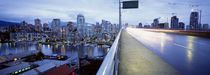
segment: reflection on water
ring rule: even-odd
[[[188,47],[187,52],[187,54],[188,62],[191,63],[193,54],[192,55],[193,48],[193,44],[195,37],[191,36],[187,36],[188,40],[188,44],[187,49]]]
[[[187,50],[187,54],[188,62],[190,63],[192,60],[192,55],[193,57],[192,52],[191,50]]]
[[[165,39],[165,35],[167,34],[163,33],[161,35],[161,42],[160,40],[161,44],[161,50],[160,48],[162,54],[164,51]]]
[[[81,45],[76,46],[76,47],[68,45],[62,44],[57,44],[51,45],[49,44],[43,45],[39,43],[40,44],[28,43],[0,43],[0,56],[2,56],[11,54],[15,54],[23,52],[25,52],[33,50],[38,50],[42,51],[45,55],[49,55],[56,54],[66,55],[70,57],[82,57],[87,55],[88,56],[93,57],[102,56],[106,55],[107,51],[105,51],[109,48],[105,47],[104,47],[100,45],[95,44],[91,44],[87,46]]]

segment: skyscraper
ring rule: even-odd
[[[159,18],[157,18],[153,20],[153,24],[152,27],[155,28],[159,28],[158,24],[159,26]]]
[[[53,19],[52,24],[52,31],[55,32],[59,32],[60,30],[59,31],[60,27],[60,19]]]
[[[199,29],[198,21],[199,19],[199,13],[197,12],[191,12],[190,19],[190,30],[195,30]]]
[[[39,19],[35,19],[35,28],[36,26],[35,30],[39,32],[42,30],[41,20]]]
[[[68,32],[74,31],[73,30],[73,22],[68,22],[67,27]]]
[[[98,33],[100,33],[102,29],[102,26],[98,23],[100,22],[96,22],[95,28],[95,32]]]
[[[54,40],[61,39],[62,34],[61,36],[60,23],[60,19],[53,19],[52,24],[52,29],[53,35],[54,39],[53,37]]]
[[[21,28],[21,32],[27,32],[28,27],[26,22],[24,21],[22,21],[21,24],[22,24]]]
[[[49,27],[47,23],[44,23],[43,26],[43,31],[49,31]]]
[[[85,19],[83,15],[82,14],[78,14],[80,15],[77,15],[77,29],[81,38],[84,38],[84,33],[85,35],[84,31],[85,33]]]
[[[109,32],[109,26],[111,23],[109,21],[103,20],[102,21],[102,31],[105,32]]]
[[[176,17],[178,16],[175,16],[171,17],[171,29],[178,29],[179,23],[179,18]]]
[[[140,22],[138,26],[138,28],[142,28],[142,23]]]

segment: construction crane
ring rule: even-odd
[[[201,20],[202,16],[201,13],[202,15],[202,10],[200,9],[194,9],[197,8],[202,5],[210,5],[208,4],[201,4],[197,5],[199,4],[195,4],[193,5],[189,4],[190,7],[192,7],[192,11],[196,10],[199,11],[199,16],[200,14],[199,20],[199,24],[201,24]],[[169,5],[178,6],[176,5],[181,5],[186,6],[188,4],[180,3],[168,3]],[[173,13],[172,12],[172,14],[173,14]]]

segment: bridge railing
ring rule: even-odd
[[[103,61],[96,75],[118,75],[118,69],[119,55],[119,50],[120,46],[119,48],[120,42],[120,37],[122,29],[121,29],[118,34],[115,40],[106,56]]]

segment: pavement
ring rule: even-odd
[[[121,35],[120,44],[120,54],[119,71],[119,75],[180,75],[181,73],[179,72],[174,68],[162,59],[157,55],[147,48],[137,40],[124,30],[123,30]]]

